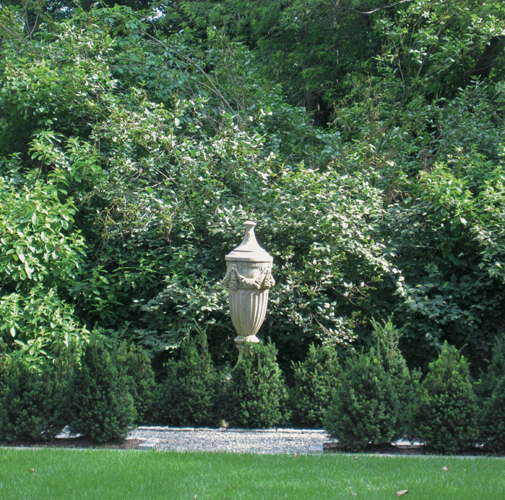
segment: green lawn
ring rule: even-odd
[[[505,499],[505,460],[490,458],[428,457],[398,457],[355,455],[262,456],[245,454],[160,452],[97,450],[41,449],[13,450],[0,448],[0,500],[49,499],[122,499],[199,499],[318,499],[359,498],[368,499],[393,499],[398,490],[409,490],[408,494],[400,498],[433,500],[492,499]]]

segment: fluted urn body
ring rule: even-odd
[[[228,288],[229,296],[230,312],[233,324],[238,334],[235,340],[241,356],[244,342],[251,342],[256,343],[260,341],[256,336],[265,318],[267,307],[269,290],[275,283],[271,273],[273,259],[257,242],[254,231],[256,223],[248,221],[245,225],[245,235],[242,243],[225,257],[227,265],[227,272],[222,284]]]

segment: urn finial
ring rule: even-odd
[[[249,221],[244,222],[245,232],[242,243],[225,257],[226,262],[235,261],[262,262],[273,262],[273,259],[257,242],[254,229],[257,222]]]
[[[241,244],[226,256],[227,272],[222,284],[228,288],[229,294],[230,312],[234,326],[238,335],[235,339],[241,357],[244,342],[256,343],[260,341],[256,336],[265,318],[267,306],[269,289],[276,284],[271,274],[273,259],[257,242],[254,230],[256,223],[248,220],[245,224],[245,234]]]

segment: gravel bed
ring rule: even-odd
[[[204,451],[267,454],[286,454],[309,453],[322,450],[323,442],[328,441],[328,437],[325,431],[321,430],[277,429],[258,430],[242,429],[198,429],[188,428],[184,429],[156,427],[140,427],[130,434],[130,438],[146,439],[145,444],[158,450],[189,451],[195,452]]]

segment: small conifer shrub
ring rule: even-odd
[[[288,391],[280,368],[277,362],[277,351],[274,345],[270,342],[266,344],[251,344],[244,347],[243,354],[232,371],[231,377],[225,385],[224,406],[225,411],[224,418],[232,427],[257,428],[265,428],[283,425],[289,420],[289,412],[287,408],[288,398]]]
[[[135,408],[137,415],[135,423],[139,424],[152,422],[153,416],[157,385],[149,356],[146,350],[139,346],[130,345],[129,348],[124,342],[119,349],[119,361],[121,366],[129,377],[130,381],[130,392],[133,398]]]
[[[373,330],[372,335],[375,342],[375,346],[372,350],[372,355],[376,357],[382,365],[387,375],[390,379],[398,399],[398,417],[396,427],[396,435],[394,440],[404,437],[409,437],[409,425],[411,418],[412,401],[415,399],[416,394],[415,389],[421,376],[421,372],[417,370],[409,371],[407,364],[399,347],[399,342],[401,335],[400,331],[394,326],[390,318],[381,324],[372,319]]]
[[[497,452],[501,452],[505,451],[505,337],[500,337],[494,346],[492,359],[488,371],[483,379],[481,389],[481,441],[491,450]]]
[[[35,366],[27,364],[20,356],[13,356],[10,364],[2,366],[3,378],[3,389],[0,395],[0,439],[11,441],[19,440],[42,441],[53,439],[62,429],[66,424],[67,411],[66,390],[64,381],[60,380],[54,366],[48,362]]]
[[[339,363],[336,349],[330,345],[315,346],[311,344],[305,362],[293,363],[294,375],[294,385],[290,392],[290,404],[292,413],[291,420],[297,426],[322,428],[324,415],[331,401],[332,393],[336,388],[342,369]]]
[[[376,356],[361,354],[349,358],[345,364],[344,369],[330,406],[325,414],[324,427],[331,437],[338,439],[343,447],[352,450],[360,450],[372,445],[380,445],[389,444],[397,437],[397,426],[399,411],[398,397],[392,380]]]
[[[501,452],[505,451],[505,375],[499,379],[494,390],[491,395],[486,401],[483,410],[484,417],[483,424],[486,439],[485,443],[486,447],[495,452]]]
[[[93,337],[84,349],[79,369],[74,370],[70,386],[70,428],[73,433],[79,433],[97,442],[104,442],[112,440],[124,440],[129,432],[134,426],[136,415],[133,398],[130,392],[132,382],[126,373],[125,367],[120,365],[118,352],[116,347],[107,347],[101,338]]]
[[[219,377],[207,348],[207,339],[205,333],[201,331],[196,337],[185,340],[181,345],[178,360],[171,359],[166,365],[167,373],[167,378],[159,388],[159,397],[158,420],[165,425],[184,426],[199,426],[216,425],[220,419],[218,403],[219,391]]]
[[[475,444],[479,434],[477,418],[477,400],[470,380],[468,363],[456,348],[445,343],[437,360],[431,363],[426,377],[422,383],[414,405],[413,412],[412,430],[414,437],[423,442],[430,448],[436,451],[446,453],[457,453],[465,450]]]

